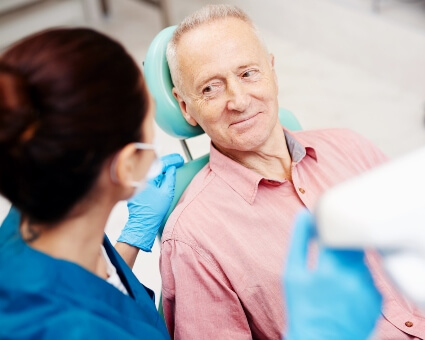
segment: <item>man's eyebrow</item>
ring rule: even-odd
[[[238,67],[237,69],[237,73],[238,72],[251,67],[256,66],[256,64],[252,63],[244,65]]]
[[[196,78],[194,82],[196,87],[195,86],[196,91],[198,91],[202,89],[205,85],[207,83],[213,79],[219,78],[221,77],[217,74],[215,74],[213,75],[207,76],[199,78],[199,80],[197,79]]]

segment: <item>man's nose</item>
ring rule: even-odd
[[[228,100],[227,104],[228,110],[241,112],[245,111],[248,107],[250,103],[250,97],[247,91],[244,87],[244,84],[238,79],[230,79],[227,84]]]

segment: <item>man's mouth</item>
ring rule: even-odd
[[[240,124],[246,122],[251,119],[254,118],[262,112],[257,112],[257,113],[250,115],[247,117],[242,118],[236,121],[231,123],[229,126],[230,128],[230,126]]]

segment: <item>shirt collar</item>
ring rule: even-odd
[[[313,146],[309,145],[304,141],[300,138],[296,139],[293,133],[288,130],[283,128],[288,149],[289,153],[290,153],[292,162],[298,163],[307,155],[311,157],[317,162],[317,157],[316,152]]]
[[[258,190],[258,185],[263,179],[267,180],[266,178],[252,170],[247,168],[219,152],[211,143],[210,148],[210,167],[213,172],[224,181],[246,201],[250,204],[253,204]],[[284,128],[285,137],[288,150],[291,156],[292,162],[299,163],[306,155],[313,158],[317,161],[315,149],[295,137],[293,133]],[[275,183],[279,184],[281,182],[271,181]]]

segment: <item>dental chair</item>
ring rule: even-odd
[[[190,138],[198,136],[205,133],[199,125],[194,127],[187,123],[181,113],[178,103],[172,93],[173,85],[166,57],[166,51],[167,45],[176,27],[177,26],[171,26],[162,30],[154,39],[150,45],[144,63],[144,76],[149,89],[156,101],[156,122],[163,131],[179,140],[181,144],[186,157],[187,161],[181,168],[177,169],[176,179],[175,196],[170,208],[160,227],[158,236],[161,237],[165,223],[188,185],[197,172],[203,168],[209,161],[209,154],[206,154],[196,159],[192,159],[191,153],[187,145],[186,140]],[[301,125],[292,113],[280,107],[279,112],[280,123],[290,130],[301,130]]]

